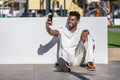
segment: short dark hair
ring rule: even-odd
[[[80,15],[79,12],[75,11],[71,11],[69,14],[69,16],[76,16],[78,20],[80,19]]]

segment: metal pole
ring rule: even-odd
[[[40,1],[40,11],[41,9],[41,0]]]
[[[50,11],[50,0],[46,0],[46,16]]]
[[[14,2],[12,2],[12,16],[14,16]]]
[[[84,0],[83,4],[84,14],[86,13],[86,9],[85,4],[86,6],[86,0]]]
[[[54,4],[55,4],[53,0],[52,5],[52,14],[54,17],[54,12],[55,12],[54,8]]]
[[[119,0],[119,4],[118,11],[118,18],[120,18],[120,0]]]
[[[64,16],[66,16],[66,0],[64,0]]]
[[[2,6],[1,17],[3,13],[3,0],[2,1]]]
[[[63,16],[62,5],[60,5],[60,16]]]
[[[26,8],[25,6],[26,11],[24,12],[28,13],[29,12],[28,7],[29,3],[28,5],[28,0],[26,0]]]
[[[21,12],[22,9],[22,0],[19,0],[19,8]]]

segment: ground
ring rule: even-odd
[[[120,48],[110,48],[108,49],[109,55],[108,53],[109,57],[109,61],[108,64],[96,64],[96,71],[89,71],[85,68],[77,66],[78,67],[74,67],[70,68],[73,70],[69,73],[61,72],[57,72],[56,69],[55,69],[53,64],[1,64],[0,67],[0,80],[120,80],[120,75],[119,77],[120,71]]]
[[[109,61],[120,61],[120,48],[109,48],[108,51],[109,55],[108,53],[108,57]]]

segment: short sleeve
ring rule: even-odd
[[[63,27],[61,27],[57,29],[59,32],[58,38],[60,38],[61,35],[63,31]]]

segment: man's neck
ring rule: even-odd
[[[77,27],[69,27],[69,31],[72,32],[76,31]]]

